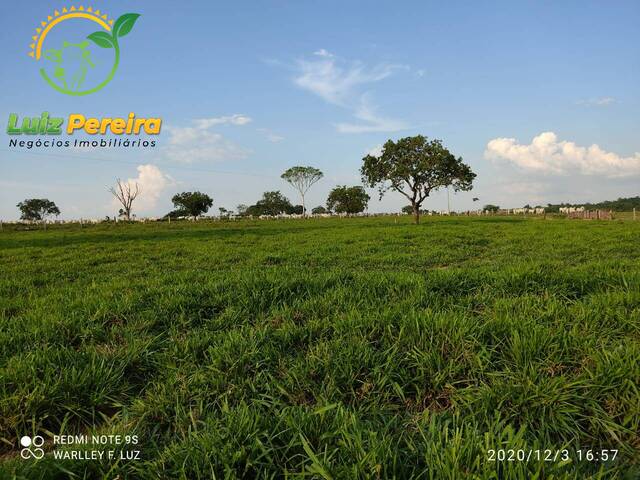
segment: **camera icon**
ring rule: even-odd
[[[22,447],[20,454],[23,459],[27,459],[32,458],[39,459],[43,458],[44,454],[44,450],[41,448],[44,444],[44,437],[37,435],[32,438],[32,437],[26,435],[21,437],[19,442]]]

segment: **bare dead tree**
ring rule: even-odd
[[[132,204],[141,192],[141,188],[136,181],[133,185],[129,182],[124,182],[119,178],[117,178],[115,187],[110,187],[109,190],[122,206],[122,211],[127,221],[131,219]]]

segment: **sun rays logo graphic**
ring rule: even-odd
[[[119,39],[127,35],[131,30],[140,15],[136,13],[127,13],[114,20],[109,18],[107,14],[96,9],[72,6],[57,10],[37,27],[30,46],[29,56],[41,63],[40,74],[47,84],[61,93],[73,96],[83,96],[99,91],[112,80],[118,68],[120,57],[120,48]],[[88,33],[95,28],[94,22],[102,29]]]

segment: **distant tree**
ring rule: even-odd
[[[247,211],[249,207],[245,204],[239,204],[236,208],[238,215],[242,216],[246,216],[247,215]]]
[[[247,210],[245,212],[245,216],[258,216],[263,214],[259,206],[255,205],[248,206]]]
[[[352,214],[359,213],[365,210],[370,199],[370,197],[361,186],[354,186],[350,187],[344,186],[338,186],[329,193],[327,200],[327,207],[328,209],[337,213],[345,213]]]
[[[198,191],[193,192],[184,192],[177,194],[172,197],[172,201],[176,210],[183,212],[183,216],[189,216],[195,218],[207,212],[213,204],[213,199],[206,194]]]
[[[361,170],[362,179],[365,185],[373,187],[378,185],[380,198],[390,189],[394,190],[404,195],[411,203],[415,224],[419,223],[420,215],[420,208],[423,202],[432,192],[444,187],[452,187],[455,191],[470,190],[476,174],[472,172],[470,167],[462,162],[462,158],[457,158],[446,149],[439,140],[429,140],[421,135],[399,139],[396,143],[390,139],[384,144],[381,156],[366,155],[363,159]]]
[[[254,216],[265,215],[270,215],[275,216],[284,213],[292,213],[294,208],[288,199],[279,191],[272,191],[268,192],[263,192],[263,198],[247,209],[247,213]]]
[[[218,209],[219,211],[219,216],[222,217],[229,217],[231,214],[231,212],[227,210],[227,209],[223,207],[219,207]]]
[[[558,213],[561,206],[564,206],[564,204],[550,204],[549,202],[545,208],[545,209],[547,212],[548,213]]]
[[[409,215],[413,213],[413,209],[412,205],[407,205],[403,207],[402,206],[401,212],[405,214]]]
[[[124,182],[119,178],[117,178],[115,187],[110,187],[109,190],[122,206],[123,214],[127,221],[131,219],[131,215],[133,203],[141,192],[141,188],[137,182]]]
[[[173,210],[166,214],[163,218],[166,219],[178,219],[178,218],[187,216],[185,212],[183,210],[175,209],[177,210]]]
[[[547,213],[557,213],[561,207],[576,207],[583,206],[588,210],[593,210],[597,209],[610,210],[621,212],[626,211],[631,211],[635,208],[640,210],[640,196],[635,197],[619,198],[616,200],[609,200],[596,203],[574,203],[548,204],[546,208]]]
[[[58,216],[61,212],[54,202],[47,199],[25,199],[25,200],[17,204],[17,206],[21,213],[21,220],[41,222],[43,223],[43,228],[46,229],[46,221],[49,216]]]
[[[301,215],[304,213],[304,209],[302,205],[294,205],[288,213],[297,215]]]
[[[300,193],[301,197],[303,210],[302,214],[306,216],[306,211],[305,196],[310,187],[317,182],[323,177],[323,173],[319,169],[309,166],[294,166],[285,171],[280,177],[291,185]]]
[[[478,197],[474,197],[473,196],[472,201],[475,202],[479,201],[479,198]]]
[[[316,215],[319,214],[324,214],[328,213],[328,210],[323,206],[317,206],[312,209],[312,214]]]
[[[483,207],[484,212],[485,211],[488,211],[494,213],[499,211],[500,209],[500,207],[496,205],[488,204]]]

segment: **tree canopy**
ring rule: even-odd
[[[293,213],[294,208],[290,201],[279,191],[269,191],[263,193],[263,197],[254,205],[247,208],[246,213],[249,215],[257,216],[264,215],[270,215],[275,216],[284,213],[288,214]]]
[[[413,206],[411,205],[407,205],[403,207],[402,206],[401,212],[407,215],[409,215],[413,213]]]
[[[291,185],[300,193],[302,202],[303,211],[303,215],[306,215],[305,196],[310,187],[317,182],[323,177],[323,173],[317,168],[309,166],[294,166],[285,171],[280,177]]]
[[[312,209],[312,214],[325,214],[329,212],[324,206],[317,206]]]
[[[172,201],[176,210],[179,216],[186,216],[197,217],[207,212],[213,204],[213,199],[208,195],[198,191],[193,192],[184,192],[177,194],[172,197]]]
[[[370,197],[366,192],[362,186],[355,186],[349,187],[342,185],[344,186],[338,186],[331,191],[327,199],[327,207],[328,209],[337,213],[345,213],[352,214],[359,213],[365,210],[370,199]]]
[[[47,218],[51,216],[58,216],[61,212],[54,202],[47,199],[25,199],[25,200],[17,204],[17,206],[21,213],[21,220],[32,221],[39,221],[45,223]]]
[[[476,175],[469,166],[462,162],[462,158],[457,158],[443,146],[441,141],[436,139],[430,141],[426,136],[419,135],[412,137],[405,137],[396,141],[388,140],[384,145],[380,156],[368,155],[363,158],[363,164],[361,168],[362,179],[366,186],[378,187],[380,198],[389,190],[394,190],[405,196],[411,203],[415,219],[415,223],[419,223],[420,208],[424,200],[433,192],[443,187],[452,187],[454,191],[469,190]]]
[[[236,208],[238,215],[242,216],[246,216],[249,208],[249,206],[245,204],[238,204]]]
[[[496,205],[490,204],[488,204],[483,207],[484,212],[485,211],[492,212],[494,213],[499,211],[500,209],[500,207]]]

